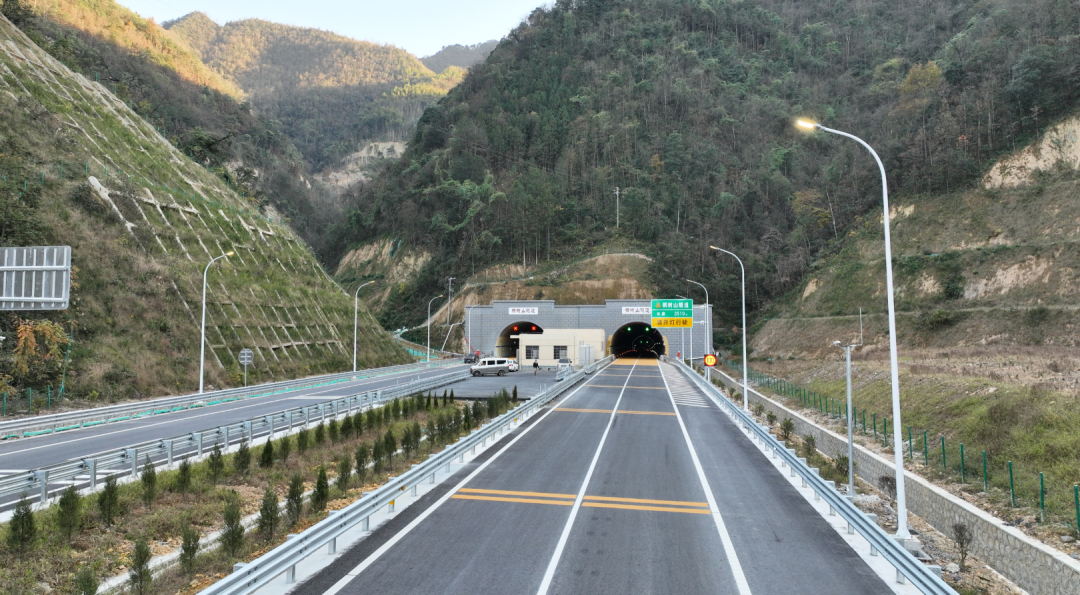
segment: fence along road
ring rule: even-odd
[[[459,365],[420,370],[414,369],[382,376],[220,404],[211,407],[187,409],[162,416],[152,416],[36,437],[32,439],[0,442],[0,476],[43,467],[70,459],[94,457],[93,454],[161,438],[225,425],[306,405],[312,405],[363,392],[389,388],[415,380],[447,374],[465,368]]]
[[[388,592],[491,593],[764,593],[813,591],[832,595],[878,593],[890,591],[749,441],[735,424],[670,364],[624,357],[567,395],[558,404],[513,434],[506,446],[466,467],[445,483],[449,491],[433,492],[352,548],[294,591],[303,595]]]

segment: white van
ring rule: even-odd
[[[489,374],[496,374],[503,377],[510,369],[510,360],[506,358],[484,358],[475,365],[470,368],[473,376],[481,376]]]

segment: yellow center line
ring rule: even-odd
[[[551,500],[524,498],[518,498],[472,495],[464,495],[459,493],[450,497],[454,499],[474,500],[487,501],[540,504],[557,505],[571,506],[574,504],[573,500]]]
[[[703,502],[670,501],[666,500],[639,499],[615,497],[591,496],[585,496],[583,500],[594,500],[628,503],[659,504],[680,506],[701,507],[708,508],[708,504]]]
[[[581,507],[600,508],[606,508],[632,510],[654,511],[699,514],[711,515],[711,511],[704,509],[676,508],[653,506],[628,505],[620,504],[608,504],[593,502],[583,502]]]
[[[520,491],[512,491],[485,489],[463,488],[458,491],[460,492],[502,495],[525,496],[543,497],[552,498],[566,498],[573,499],[577,496],[573,494],[544,493]]]

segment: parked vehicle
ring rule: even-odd
[[[519,362],[515,359],[511,359],[509,362],[509,372],[516,372],[520,370],[520,366]]]
[[[463,363],[468,364],[475,364],[477,361],[477,356],[472,354],[469,354],[465,355]]]
[[[506,358],[484,358],[475,365],[471,367],[471,372],[473,376],[480,376],[492,374],[503,376],[510,371],[510,360]]]

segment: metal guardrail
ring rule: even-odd
[[[378,406],[399,397],[436,388],[467,379],[469,375],[467,369],[383,389],[361,393],[321,403],[248,419],[244,421],[171,438],[151,441],[118,449],[92,458],[83,458],[10,475],[0,478],[0,498],[39,491],[41,504],[47,502],[50,483],[88,481],[91,489],[96,489],[100,475],[136,475],[140,464],[147,456],[170,465],[177,455],[195,451],[196,456],[202,456],[205,447],[220,443],[227,448],[230,442],[253,442],[254,438],[295,427],[299,418],[301,426],[346,412]]]
[[[202,591],[201,595],[246,595],[267,584],[276,577],[285,574],[287,583],[295,581],[295,565],[321,547],[327,546],[330,553],[336,552],[336,538],[358,524],[367,531],[368,518],[386,506],[390,506],[407,489],[415,496],[416,486],[456,460],[464,460],[465,453],[479,445],[486,445],[487,441],[528,416],[537,412],[553,399],[565,392],[588,375],[613,361],[613,356],[609,356],[582,370],[577,372],[514,409],[507,412],[401,475],[391,479],[386,484],[345,508],[335,512],[320,522]]]
[[[903,545],[887,534],[848,499],[834,489],[833,482],[824,480],[818,473],[807,465],[805,459],[797,457],[794,449],[789,449],[751,416],[722,394],[695,371],[680,360],[676,365],[709,396],[728,411],[763,444],[777,455],[835,511],[849,524],[849,529],[856,531],[869,542],[873,552],[880,552],[896,569],[898,582],[908,580],[924,594],[943,595],[957,595],[955,591],[945,583],[939,575],[915,558]]]
[[[167,397],[136,403],[109,406],[0,422],[0,440],[29,437],[185,410],[195,407],[209,406],[247,399],[324,386],[412,370],[424,369],[457,363],[456,359],[448,362],[433,362],[429,364],[408,364],[320,376],[210,392]]]

